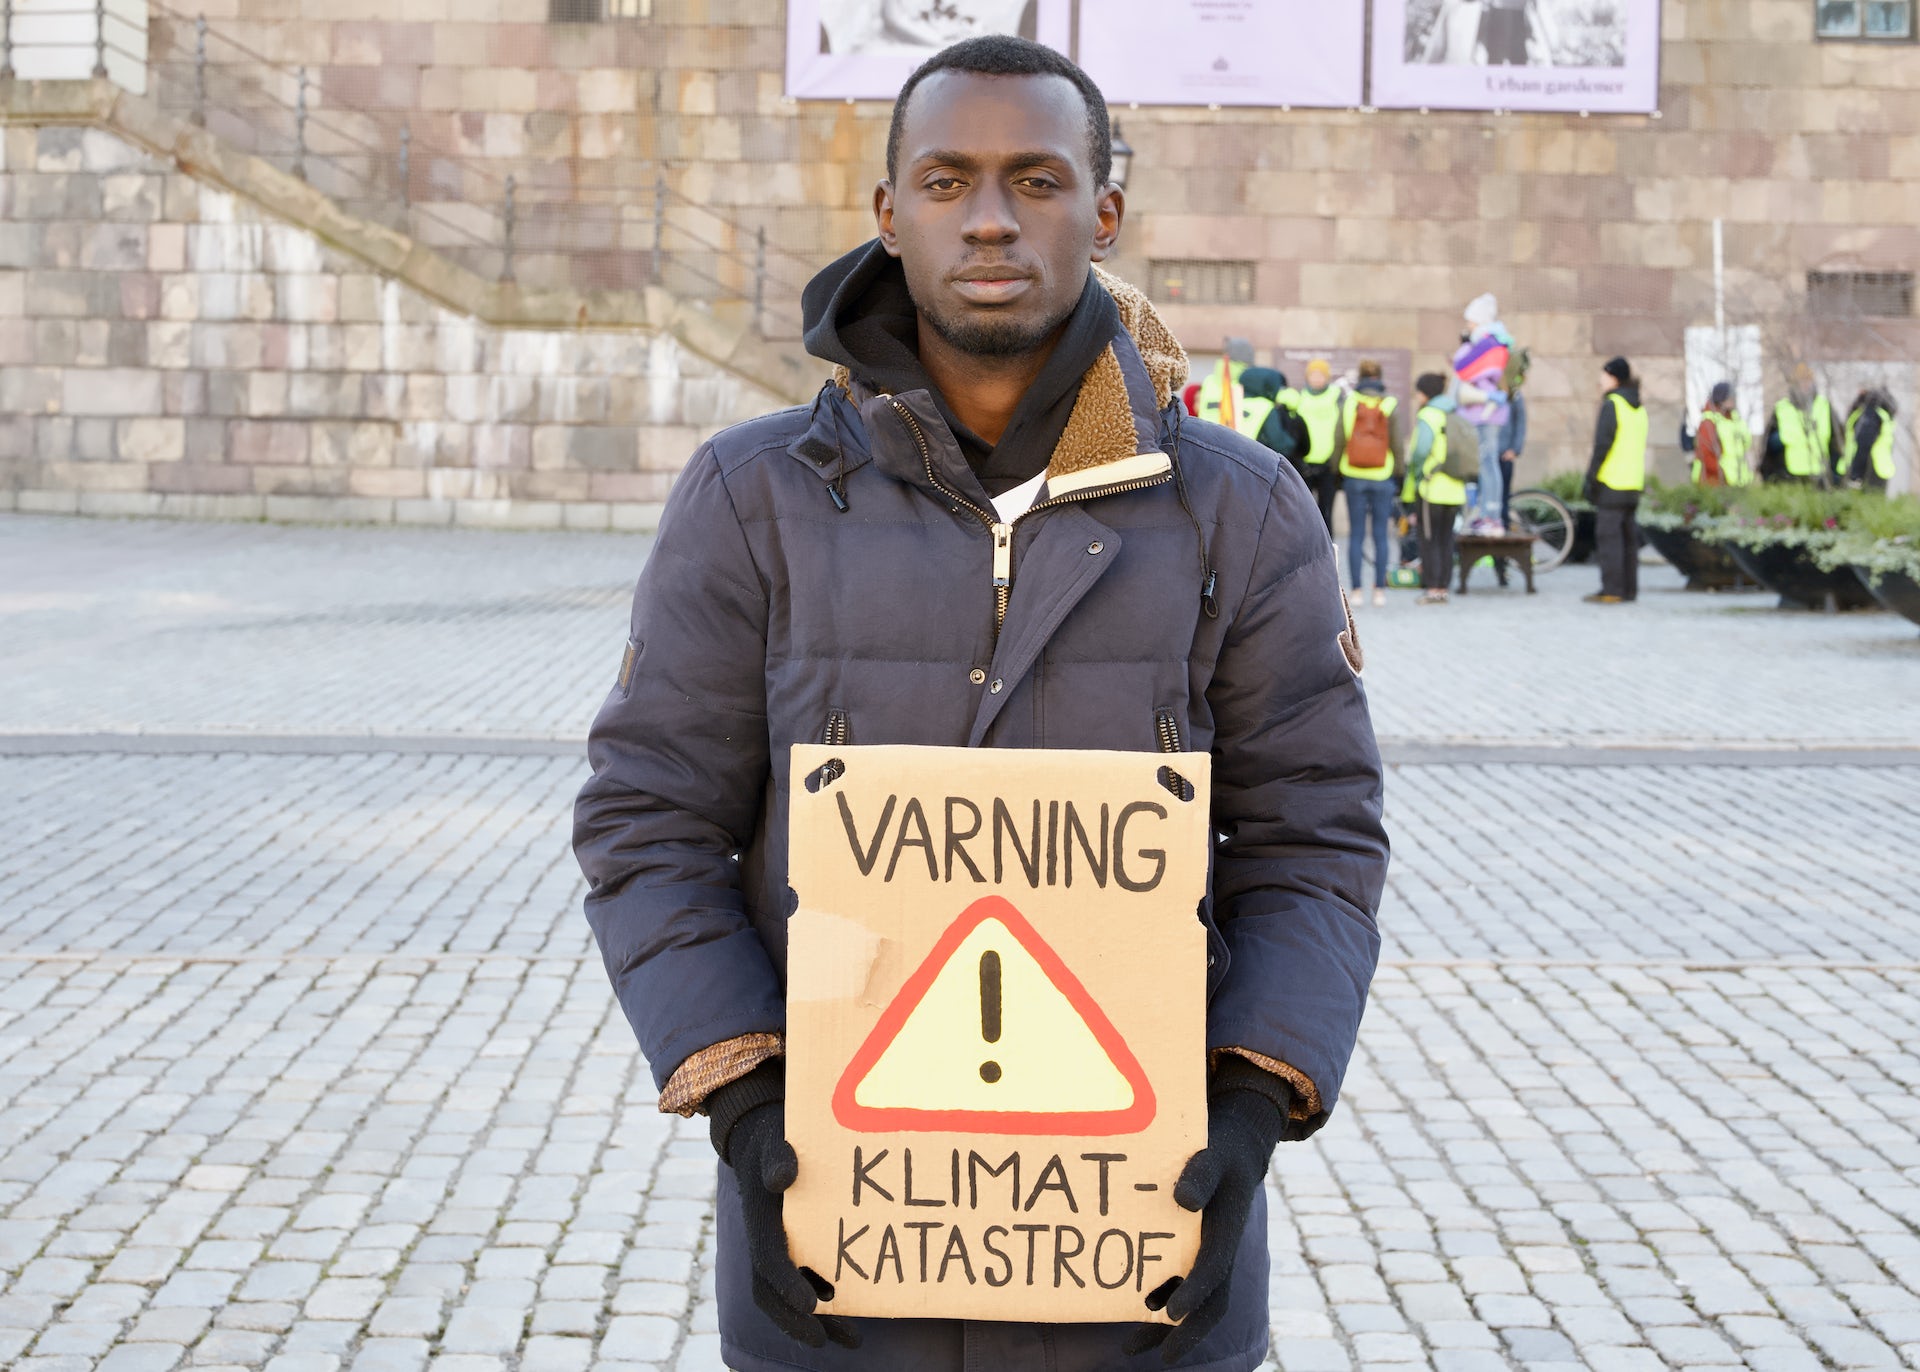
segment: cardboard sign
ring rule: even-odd
[[[1196,913],[1207,880],[1209,763],[1207,755],[808,745],[793,748],[790,879],[800,903],[789,924],[787,1132],[801,1163],[784,1212],[794,1258],[834,1284],[833,1313],[1064,1322],[1149,1320],[1144,1295],[1192,1266],[1200,1217],[1177,1207],[1170,1193],[1190,1155],[1205,1146],[1205,933]]]

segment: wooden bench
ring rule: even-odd
[[[1485,556],[1511,563],[1522,572],[1528,594],[1534,594],[1532,546],[1535,540],[1533,535],[1521,533],[1495,534],[1476,534],[1461,532],[1455,538],[1459,570],[1459,593],[1463,596],[1468,593],[1469,570]]]

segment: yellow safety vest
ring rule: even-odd
[[[1267,419],[1277,406],[1276,399],[1265,397],[1248,397],[1240,384],[1240,379],[1249,364],[1233,362],[1230,366],[1234,384],[1236,431],[1248,437],[1257,438]],[[1219,423],[1222,386],[1217,366],[1204,379],[1196,400],[1197,417]]]
[[[1713,427],[1719,440],[1721,479],[1726,486],[1738,487],[1752,484],[1753,471],[1746,457],[1752,441],[1750,431],[1742,419],[1709,410],[1703,413],[1702,422]],[[1702,479],[1703,462],[1696,456],[1692,466],[1692,478],[1696,484]]]
[[[1649,422],[1646,409],[1628,404],[1618,393],[1609,393],[1607,398],[1614,410],[1616,432],[1612,445],[1596,473],[1596,483],[1615,491],[1640,492],[1645,486]]]
[[[1882,482],[1890,481],[1893,474],[1893,454],[1894,428],[1891,414],[1885,409],[1875,405],[1880,421],[1880,428],[1873,447],[1869,454],[1874,475]],[[1864,412],[1864,408],[1850,416],[1847,423],[1842,470],[1843,476],[1851,476],[1858,450],[1857,424]]]
[[[1463,506],[1466,499],[1466,485],[1441,471],[1447,456],[1446,421],[1449,412],[1427,405],[1419,413],[1415,422],[1426,424],[1432,436],[1432,447],[1417,476],[1417,494],[1429,504],[1447,506]]]
[[[1322,465],[1332,458],[1342,416],[1343,401],[1341,391],[1330,385],[1317,394],[1306,390],[1298,390],[1293,397],[1294,407],[1305,423],[1310,437],[1310,447],[1304,459],[1308,465]]]
[[[1775,425],[1783,447],[1785,468],[1790,477],[1813,478],[1826,463],[1832,446],[1832,411],[1826,395],[1815,396],[1808,411],[1802,411],[1790,397],[1783,397],[1775,406]]]
[[[1390,435],[1392,420],[1397,408],[1397,398],[1390,396],[1375,396],[1352,392],[1347,396],[1343,418],[1343,435],[1350,446],[1359,405],[1364,404],[1381,408],[1388,422]],[[1344,445],[1339,471],[1343,477],[1361,480],[1376,480],[1390,479],[1393,469],[1390,437],[1387,464],[1376,468],[1355,467],[1348,462]]]

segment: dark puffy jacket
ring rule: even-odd
[[[1215,850],[1209,900],[1209,1047],[1238,1046],[1288,1065],[1314,1086],[1294,1134],[1317,1129],[1338,1097],[1378,953],[1374,916],[1386,869],[1380,765],[1325,527],[1298,476],[1255,442],[1177,414],[1170,395],[1185,360],[1141,299],[1115,284],[1128,327],[1090,372],[1049,471],[1049,499],[1014,524],[1012,592],[998,633],[987,510],[991,507],[927,392],[874,396],[859,384],[827,389],[814,405],[738,425],[701,447],[675,489],[637,589],[628,653],[590,737],[593,775],[577,803],[575,847],[591,885],[586,909],[621,1004],[661,1085],[690,1053],[738,1035],[784,1027],[788,749],[834,735],[852,743],[1157,750],[1171,731],[1180,747],[1213,751]],[[810,1351],[786,1339],[753,1307],[732,1176],[721,1167],[718,1274],[724,1352],[730,1367],[951,1372],[978,1366],[1082,1372],[1159,1367],[1157,1356],[1121,1357],[1122,1326],[863,1320],[863,1349]],[[1267,1348],[1265,1211],[1256,1208],[1240,1251],[1230,1315],[1184,1366],[1228,1372],[1256,1367]]]

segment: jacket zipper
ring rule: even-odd
[[[825,746],[837,748],[847,746],[850,738],[847,713],[843,710],[829,710],[821,741]],[[844,774],[845,768],[840,759],[831,759],[819,769],[823,784],[830,784]]]
[[[936,490],[979,519],[988,531],[993,543],[992,584],[995,600],[995,640],[1003,627],[1010,603],[1013,574],[1012,542],[1016,526],[1032,515],[1057,506],[1156,486],[1171,481],[1171,472],[1044,500],[1037,503],[1011,522],[1004,522],[941,482],[932,461],[930,445],[920,424],[909,408],[889,394],[887,401],[903,420],[918,445],[927,477]]]
[[[1155,710],[1155,723],[1160,753],[1165,754],[1177,754],[1182,751],[1180,730],[1173,711],[1169,709]],[[1192,784],[1183,776],[1169,767],[1162,767],[1161,772],[1162,783],[1173,794],[1183,800],[1190,800],[1195,792]]]

